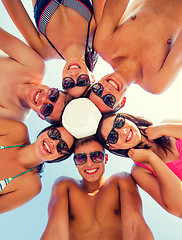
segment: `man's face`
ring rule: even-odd
[[[107,75],[101,79],[98,83],[99,83],[102,85],[98,91],[97,92],[91,91],[89,98],[98,108],[102,113],[111,111],[116,109],[122,99],[123,96],[126,91],[126,85],[124,81],[120,76],[118,73],[114,72],[114,73]],[[111,101],[109,100],[111,99],[113,100],[114,97],[115,101]],[[111,108],[110,104],[111,104],[114,103]],[[99,93],[99,97],[98,95]]]
[[[100,163],[96,163],[91,160],[90,155],[91,152],[99,151],[103,152],[103,148],[101,144],[93,140],[88,142],[87,142],[80,146],[76,149],[75,150],[74,154],[83,153],[85,153],[87,156],[87,161],[82,165],[76,165],[80,174],[85,181],[90,182],[95,182],[101,179],[105,171],[105,163],[106,163],[105,159]]]
[[[65,65],[62,73],[63,83],[63,89],[68,93],[75,98],[80,97],[86,90],[90,84],[90,81],[89,72],[84,61],[81,60],[76,58],[70,58],[72,59],[68,59]]]
[[[65,105],[65,101],[67,97],[68,96],[64,93],[60,91],[59,90],[58,98],[56,98],[56,101],[54,101],[55,99],[50,98],[48,93],[52,92],[51,91],[49,87],[44,85],[35,85],[37,86],[32,86],[28,88],[27,89],[25,92],[25,98],[26,102],[30,107],[34,111],[42,118],[45,118],[56,121],[59,121],[64,107]],[[48,113],[50,110],[51,114],[47,116],[46,115],[47,111]]]

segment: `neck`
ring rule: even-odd
[[[92,182],[88,182],[84,179],[82,179],[82,185],[84,189],[88,194],[89,195],[94,196],[100,189],[105,182],[107,180],[102,176],[98,181]]]
[[[37,166],[42,163],[43,163],[43,160],[38,157],[34,148],[35,144],[34,143],[29,145],[28,145],[19,149],[18,157],[18,161],[26,168],[29,169],[33,167]]]
[[[126,82],[129,86],[132,83],[137,83],[138,85],[138,82],[142,75],[141,70],[138,64],[134,60],[130,59],[119,59],[118,61],[113,64],[112,65],[112,66],[115,71],[116,72],[125,79]]]
[[[64,49],[62,53],[66,61],[71,58],[85,59],[85,46],[72,44],[73,45],[69,45],[66,49]]]

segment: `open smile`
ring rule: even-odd
[[[46,141],[43,141],[43,145],[42,143],[43,147],[43,148],[45,152],[51,154],[52,152],[51,153],[51,148],[50,147]]]
[[[40,97],[42,91],[37,91],[39,92],[34,93],[33,98],[34,103],[37,105],[38,101],[39,101]]]
[[[126,142],[128,142],[132,140],[133,136],[133,131],[130,129],[126,138]]]
[[[69,65],[67,70],[74,69],[81,69],[81,67],[77,64],[73,63]]]
[[[93,168],[95,169],[88,169],[84,170],[87,174],[91,175],[96,173],[98,170],[98,168]]]
[[[112,88],[113,86],[115,90],[119,91],[120,90],[119,85],[120,84],[116,83],[118,82],[112,79],[107,79],[107,81],[111,86],[112,84]]]

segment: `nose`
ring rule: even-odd
[[[87,156],[86,166],[89,167],[90,167],[95,163],[89,158],[91,157]]]
[[[121,129],[121,134],[124,135],[128,134],[127,133],[127,129],[125,128],[121,128],[120,131]]]

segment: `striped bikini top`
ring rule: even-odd
[[[11,180],[24,174],[36,168],[37,167],[34,167],[30,169],[17,175],[16,176],[1,180],[0,181],[0,192],[8,185]],[[15,145],[13,146],[0,146],[0,150],[10,148],[19,147],[28,146],[26,145]]]

